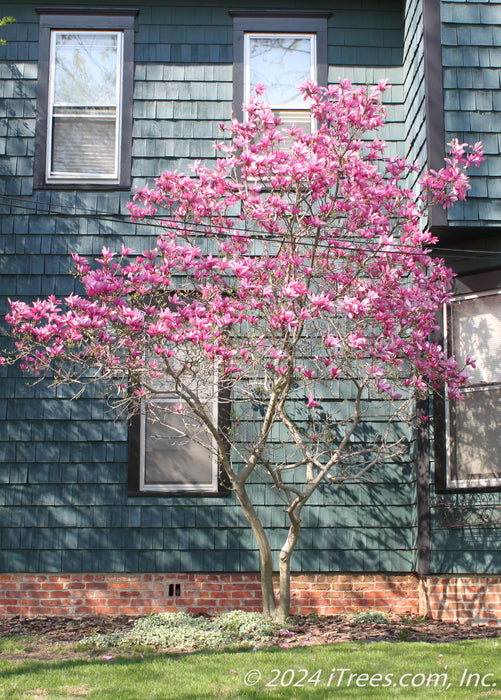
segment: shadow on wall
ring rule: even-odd
[[[432,576],[420,579],[420,613],[433,618],[445,621],[479,624],[499,624],[501,617],[501,576],[490,576]]]

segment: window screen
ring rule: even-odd
[[[173,491],[216,491],[218,487],[218,470],[217,449],[213,439],[208,432],[184,406],[182,413],[172,412],[173,407],[181,403],[174,396],[152,400],[143,410],[141,420],[141,439],[140,490]]]
[[[212,362],[203,365],[198,362],[192,367],[189,358],[189,352],[179,349],[178,356],[170,360],[171,367],[175,367],[179,382],[178,391],[175,391],[173,376],[165,374],[149,378],[149,384],[155,393],[142,402],[140,421],[139,485],[139,491],[176,492],[218,492],[218,477],[219,462],[217,442],[204,423],[197,418],[192,408],[178,395],[194,395],[205,415],[209,417],[214,426],[219,426],[219,391],[217,369]]]

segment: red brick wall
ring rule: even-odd
[[[261,598],[259,574],[0,574],[0,617],[16,616],[31,617],[41,615],[141,615],[156,611],[178,611],[218,613],[230,609],[260,610]],[[501,622],[501,576],[441,576],[419,577],[414,575],[358,574],[300,574],[292,576],[291,613],[308,613],[315,609],[320,615],[351,613],[363,609],[373,609],[395,614],[428,615],[437,619],[494,624]]]
[[[434,618],[446,621],[470,621],[474,623],[501,624],[501,576],[487,576],[460,575],[456,576],[429,576],[420,583],[420,610]]]

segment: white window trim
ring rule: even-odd
[[[69,182],[76,183],[101,183],[118,184],[120,180],[121,162],[122,118],[122,94],[124,55],[123,31],[106,29],[86,30],[73,29],[69,30],[52,29],[50,33],[50,49],[49,74],[47,128],[46,149],[46,183],[65,183]],[[101,34],[115,35],[117,39],[117,64],[116,87],[115,137],[114,172],[102,174],[96,173],[68,172],[60,173],[52,171],[52,141],[54,100],[56,36],[60,34],[88,34],[92,35]],[[98,117],[86,116],[87,120]]]
[[[247,104],[251,96],[250,73],[250,41],[252,38],[267,37],[293,37],[310,39],[310,80],[317,81],[317,36],[315,32],[288,32],[266,31],[250,31],[244,33],[244,102]],[[270,103],[271,110],[288,109],[282,105]],[[315,119],[311,118],[311,128],[312,132],[316,129]],[[305,104],[305,108],[298,108],[297,111],[309,112],[309,108]],[[243,117],[247,120],[247,114]],[[265,93],[263,98],[267,99]]]
[[[450,457],[451,453],[451,408],[446,385],[445,398],[445,443],[446,471],[446,482],[447,488],[474,488],[499,487],[501,483],[501,466],[500,468],[500,477],[461,479],[454,479],[452,475],[452,466]],[[445,347],[453,352],[453,339],[449,337],[449,310],[452,304],[488,296],[497,296],[501,295],[501,289],[493,289],[479,292],[456,295],[450,299],[448,303],[443,306],[443,322]],[[488,391],[499,387],[501,390],[501,382],[497,383],[471,385],[461,390],[462,394],[481,391]]]

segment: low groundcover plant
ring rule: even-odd
[[[258,645],[264,643],[278,629],[278,625],[260,613],[234,610],[213,618],[203,617],[194,617],[184,612],[170,613],[156,613],[136,620],[131,630],[124,632],[92,635],[83,639],[80,644],[86,648],[103,649],[111,647],[120,647],[125,648],[141,645],[159,648],[175,648],[180,650],[224,647],[230,645]]]
[[[388,614],[384,612],[371,610],[362,610],[353,615],[353,621],[357,624],[387,624],[391,622],[391,620]]]

